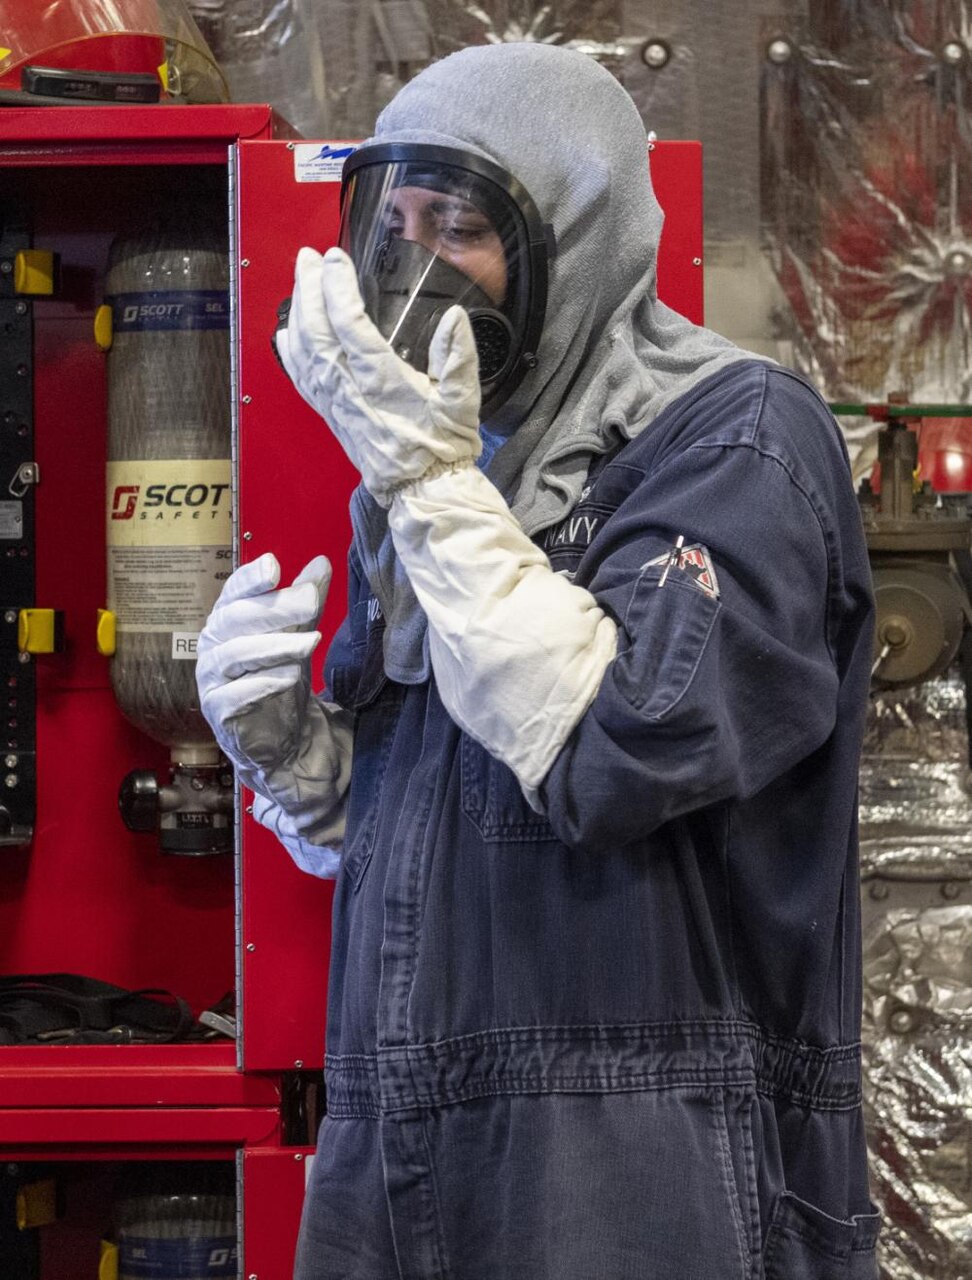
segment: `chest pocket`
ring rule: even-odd
[[[509,768],[496,760],[474,740],[463,733],[460,748],[461,801],[463,812],[476,826],[485,842],[490,844],[559,842],[546,818],[534,811],[525,801],[515,776]]]
[[[355,889],[359,888],[373,853],[384,782],[404,689],[388,680],[383,665],[384,622],[375,614],[372,600],[366,599],[355,603],[349,621],[349,634],[336,663],[328,668],[328,683],[333,699],[355,713],[354,759],[348,803],[345,845],[342,861],[342,874],[350,878]]]

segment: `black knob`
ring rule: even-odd
[[[158,808],[159,786],[155,774],[149,770],[133,770],[123,778],[119,791],[118,803],[123,822],[130,831],[145,833],[150,833],[156,830],[158,819]]]

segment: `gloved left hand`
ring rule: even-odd
[[[279,590],[280,566],[275,556],[267,553],[236,570],[226,582],[198,639],[196,676],[202,712],[241,782],[268,801],[257,820],[274,829],[293,854],[287,836],[298,836],[313,845],[334,845],[342,840],[353,747],[353,714],[311,694],[310,655],[321,638],[317,628],[332,571],[325,557],[314,558],[289,587]]]
[[[365,312],[352,261],[340,248],[329,249],[323,257],[311,248],[302,248],[297,257],[295,285],[287,328],[276,333],[277,348],[286,371],[301,395],[326,421],[360,474],[367,489],[381,505],[388,507],[396,490],[425,476],[473,463],[481,451],[479,432],[480,391],[477,350],[467,314],[459,305],[446,310],[430,343],[427,375],[412,368],[397,355]]]

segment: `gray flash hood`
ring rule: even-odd
[[[558,252],[551,266],[546,318],[536,365],[486,428],[507,437],[487,471],[530,536],[562,519],[577,502],[593,456],[615,448],[647,428],[665,406],[722,367],[753,356],[709,330],[695,326],[657,300],[656,262],[663,217],[650,184],[646,131],[634,105],[624,88],[589,56],[549,44],[523,43],[471,47],[430,66],[403,88],[379,117],[373,142],[417,142],[467,149],[501,165],[525,186],[555,234]],[[390,678],[403,683],[421,682],[429,673],[424,617],[393,551],[384,513],[360,487],[351,502],[355,546],[386,618],[385,669]]]

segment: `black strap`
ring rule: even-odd
[[[155,988],[130,990],[72,973],[0,976],[0,1043],[60,1042],[87,1043],[166,1043],[191,1039],[197,1025],[187,1002],[167,990]],[[200,1037],[206,1035],[204,1028],[199,1028]]]

